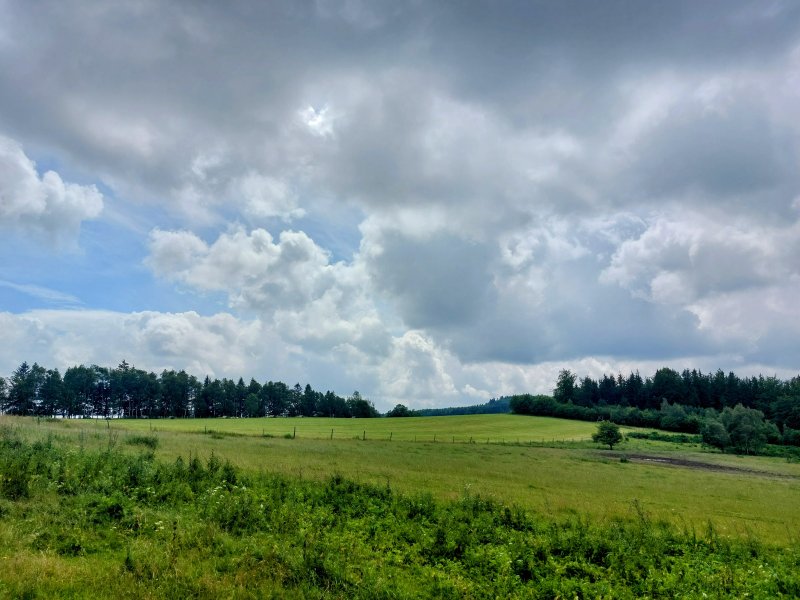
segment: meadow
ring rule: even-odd
[[[343,418],[301,418],[201,419],[133,420],[111,421],[111,426],[126,430],[197,433],[217,433],[223,435],[233,435],[285,437],[290,435],[297,439],[316,439],[389,441],[448,442],[545,442],[589,439],[597,427],[592,423],[540,417],[533,422],[525,416],[506,414],[493,415],[463,415],[459,416],[367,419]]]
[[[322,482],[335,475],[368,485],[387,486],[404,494],[429,493],[436,499],[453,500],[469,493],[555,517],[579,515],[602,521],[628,517],[642,509],[651,517],[688,530],[702,531],[711,523],[720,535],[758,539],[775,545],[800,541],[800,463],[767,457],[745,457],[709,452],[697,445],[629,439],[611,453],[589,440],[597,426],[587,422],[515,415],[469,415],[448,417],[382,419],[351,419],[299,418],[291,419],[45,420],[2,418],[30,440],[57,436],[69,445],[103,450],[110,444],[130,453],[138,447],[125,442],[140,436],[152,436],[156,441],[155,458],[168,462],[194,456],[206,461],[212,454],[249,473],[276,474]],[[674,467],[651,461],[627,460],[626,455],[662,456],[707,465],[703,468]]]
[[[593,424],[532,417],[489,415],[481,416],[338,421],[307,419],[108,421],[0,417],[0,597],[135,598],[518,598],[797,597],[800,593],[800,465],[775,458],[739,457],[706,452],[699,446],[630,438],[611,453],[588,440]],[[684,467],[653,462],[657,458],[683,461]]]

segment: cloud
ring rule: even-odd
[[[0,353],[0,363],[8,374],[23,360],[62,369],[79,364],[98,364],[102,366],[112,366],[125,359],[141,368],[158,372],[164,369],[185,369],[198,376],[206,375],[236,377],[255,374],[268,362],[264,352],[265,344],[269,345],[268,361],[277,369],[286,364],[287,349],[275,340],[258,320],[244,321],[224,313],[203,317],[194,312],[178,313],[160,313],[156,312],[120,313],[90,310],[37,310],[22,314],[0,313],[0,320],[8,342]],[[102,338],[103,344],[96,344]]]
[[[435,344],[422,333],[417,331],[409,331],[394,341],[391,357],[380,366],[381,391],[385,397],[420,402],[430,405],[460,398],[460,395],[445,362],[447,357]]]
[[[112,366],[124,359],[144,370],[183,369],[200,378],[204,376],[286,381],[312,384],[315,389],[332,389],[344,395],[358,389],[384,411],[401,402],[412,407],[449,406],[466,402],[482,402],[491,397],[519,393],[550,393],[559,371],[566,368],[583,376],[599,377],[604,373],[629,373],[637,369],[646,375],[665,365],[677,369],[698,368],[706,372],[728,367],[743,375],[772,374],[787,378],[794,375],[795,355],[780,363],[762,362],[733,354],[714,355],[687,355],[667,360],[598,356],[524,364],[496,361],[466,362],[440,346],[423,331],[407,331],[391,340],[389,354],[377,357],[340,345],[334,353],[312,354],[282,340],[281,336],[261,319],[243,319],[227,313],[203,316],[193,312],[177,313],[142,312],[128,313],[88,310],[36,310],[20,314],[0,313],[0,322],[6,343],[0,349],[0,373],[8,375],[24,360],[63,370],[78,363]],[[797,336],[794,331],[779,348],[785,351]]]
[[[675,218],[657,217],[639,237],[626,240],[617,249],[609,265],[600,275],[604,281],[618,283],[640,296],[652,301],[669,304],[685,304],[710,294],[760,287],[790,279],[799,275],[796,258],[800,249],[800,222],[782,226],[757,226],[750,223],[721,222],[713,217],[696,214],[688,219],[688,215]]]
[[[297,198],[286,183],[276,179],[251,172],[237,181],[238,192],[245,200],[244,212],[253,220],[265,219],[271,217],[282,217],[287,220],[305,215],[305,210],[297,207]]]
[[[758,89],[757,82],[746,76],[732,79],[714,79],[703,82],[675,101],[666,113],[645,131],[634,147],[635,157],[629,168],[638,186],[646,194],[660,198],[688,194],[699,195],[714,202],[725,201],[730,202],[752,197],[756,194],[764,195],[777,189],[782,192],[786,183],[797,186],[796,166],[797,148],[793,132],[782,126],[783,118],[795,116],[772,115],[769,106],[769,92]]]
[[[756,225],[746,222],[721,221],[714,215],[693,214],[674,218],[663,216],[655,218],[640,236],[626,240],[616,250],[609,265],[600,275],[602,281],[619,284],[635,295],[656,303],[684,306],[714,297],[791,286],[800,275],[797,258],[800,253],[800,220],[780,225]],[[763,308],[768,313],[768,304]]]
[[[190,232],[152,231],[150,241],[150,255],[146,261],[156,274],[181,283],[197,291],[221,292],[226,294],[232,307],[255,313],[270,321],[290,342],[302,344],[311,351],[325,351],[343,345],[350,345],[361,351],[385,355],[388,350],[389,336],[384,321],[369,296],[367,275],[361,265],[332,262],[330,255],[303,232],[283,231],[275,241],[267,230],[256,229],[248,233],[243,229],[236,229],[221,235],[210,246]]]
[[[283,231],[276,244],[268,231],[259,228],[248,233],[241,228],[222,235],[210,246],[194,234],[184,231],[177,232],[154,230],[150,238],[151,255],[147,260],[148,265],[159,275],[181,282],[202,291],[229,291],[232,305],[268,312],[283,307],[307,304],[320,298],[335,282],[335,271],[342,267],[329,264],[329,255],[303,232]]]
[[[18,143],[6,137],[0,136],[0,226],[7,228],[19,228],[48,236],[58,242],[66,242],[77,236],[82,221],[98,217],[103,209],[103,197],[94,185],[86,186],[64,182],[55,171],[47,171],[40,177],[32,160],[27,157]]]
[[[56,290],[36,285],[28,284],[19,284],[8,281],[0,280],[0,287],[5,287],[10,289],[51,304],[66,306],[76,306],[82,304],[81,300],[75,296]]]
[[[369,262],[370,277],[374,287],[396,304],[405,323],[412,329],[429,327],[446,328],[466,324],[478,318],[493,291],[492,275],[489,266],[492,259],[489,248],[446,233],[439,234],[427,239],[407,237],[395,232],[385,232],[380,239],[380,251],[372,255]]]
[[[298,364],[288,372],[315,371],[346,387],[393,399],[435,404],[504,391],[544,390],[559,368],[715,361],[720,365],[787,365],[796,313],[800,144],[800,9],[788,2],[676,1],[645,7],[615,0],[577,9],[564,3],[471,3],[467,6],[346,1],[243,4],[238,11],[213,4],[114,4],[85,0],[73,4],[45,3],[39,11],[14,1],[5,8],[0,49],[0,128],[37,155],[53,157],[62,173],[40,174],[16,142],[2,142],[2,225],[72,240],[85,220],[97,217],[99,230],[112,220],[97,189],[63,182],[66,173],[110,191],[116,213],[136,216],[137,232],[124,259],[140,266],[142,255],[164,298],[148,300],[155,311],[146,320],[90,310],[77,317],[144,332],[134,347],[155,364],[186,351],[198,368],[224,368],[224,357],[199,354],[193,346],[238,343],[250,349],[249,334],[215,334],[208,316],[186,316],[220,298],[226,299],[229,331],[257,331]],[[74,356],[91,354],[90,343],[65,324],[57,339],[74,337]],[[80,293],[88,308],[115,305],[107,292]],[[52,313],[43,329],[53,332],[68,313]],[[46,272],[47,264],[31,253],[30,269]],[[239,364],[259,369],[261,359],[242,357]],[[96,277],[110,291],[110,268]],[[29,279],[55,288],[43,274]],[[86,270],[100,263],[87,255]],[[118,293],[136,296],[122,283]]]

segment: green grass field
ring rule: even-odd
[[[385,418],[377,419],[287,418],[229,419],[187,419],[112,421],[110,426],[128,430],[201,433],[210,431],[226,434],[285,436],[290,433],[300,439],[321,439],[348,440],[365,437],[369,440],[463,442],[510,442],[588,440],[597,427],[591,423],[541,417],[534,419],[525,416],[504,414],[500,415],[470,415],[446,417]]]
[[[139,450],[125,442],[135,435],[152,435],[158,439],[157,458],[165,460],[198,455],[204,461],[213,453],[250,472],[278,473],[305,479],[324,480],[335,474],[361,482],[382,485],[407,493],[429,492],[441,499],[455,499],[469,493],[492,498],[504,504],[514,504],[556,517],[575,514],[603,520],[629,516],[641,508],[654,517],[700,533],[711,523],[721,535],[753,537],[768,543],[785,544],[800,541],[800,465],[783,459],[732,456],[700,451],[699,447],[644,440],[627,440],[611,456],[588,439],[596,428],[592,423],[513,415],[476,415],[468,416],[392,419],[258,419],[95,421],[88,420],[54,421],[0,417],[0,423],[14,427],[27,439],[42,439],[49,435],[74,446],[101,449],[110,445],[133,452]],[[653,453],[736,468],[740,472],[726,472],[620,460],[627,453]],[[283,437],[296,432],[294,440]]]

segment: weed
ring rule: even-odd
[[[430,597],[698,597],[705,593],[719,598],[796,596],[800,589],[800,550],[795,545],[773,548],[750,536],[738,540],[723,536],[711,522],[704,537],[653,518],[641,500],[632,501],[628,518],[596,521],[577,511],[566,517],[548,516],[503,504],[466,486],[458,501],[437,500],[430,494],[403,495],[382,484],[357,483],[338,473],[325,481],[299,480],[277,475],[245,473],[214,454],[202,462],[195,453],[168,464],[113,448],[75,452],[50,442],[31,443],[0,433],[0,463],[4,473],[25,482],[25,494],[6,494],[0,502],[0,538],[6,544],[2,554],[14,557],[14,568],[0,571],[0,595],[20,596],[33,589],[43,596],[148,597],[311,597],[323,598]]]
[[[153,450],[157,449],[159,442],[158,437],[154,435],[134,435],[130,436],[125,440],[127,444],[135,446],[142,446]]]

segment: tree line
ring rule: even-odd
[[[731,371],[727,375],[721,370],[711,373],[685,369],[681,373],[669,368],[661,368],[651,377],[642,378],[638,371],[626,377],[606,375],[596,381],[587,376],[581,379],[569,370],[561,370],[553,394],[556,400],[584,406],[607,405],[633,406],[642,409],[658,409],[664,400],[672,404],[719,410],[739,404],[768,414],[772,411],[782,412],[777,402],[783,398],[800,398],[800,376],[785,381],[773,376],[741,378]],[[800,420],[800,412],[795,416]]]
[[[747,453],[756,453],[766,442],[800,446],[800,376],[785,381],[774,377],[741,378],[732,373],[704,374],[697,370],[678,372],[668,368],[661,368],[651,377],[642,378],[637,371],[627,377],[606,375],[597,381],[587,377],[580,379],[569,370],[561,370],[552,396],[527,394],[510,397],[510,408],[513,413],[587,420],[607,419],[618,424],[656,428],[685,433],[701,434],[704,442],[722,449],[730,448]]]
[[[63,375],[57,370],[23,362],[7,379],[0,377],[0,413],[71,418],[80,417],[129,418],[328,416],[333,417],[375,417],[379,415],[372,402],[364,398],[356,391],[346,399],[329,390],[324,393],[314,390],[307,384],[304,388],[298,383],[291,387],[281,381],[268,381],[262,384],[252,378],[248,385],[242,380],[206,378],[202,381],[184,371],[164,370],[160,375],[133,367],[123,360],[116,368],[80,365],[67,368]]]
[[[438,408],[411,409],[402,404],[398,404],[392,409],[386,413],[386,417],[419,417],[442,416],[488,414],[506,414],[510,412],[509,399],[505,398],[496,399],[494,398],[483,404],[465,406]]]

